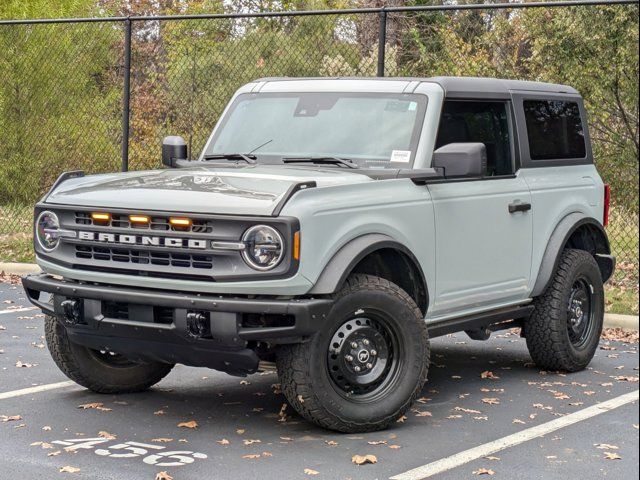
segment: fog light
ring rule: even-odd
[[[65,322],[71,325],[76,325],[82,322],[82,301],[80,300],[69,299],[61,302],[61,306],[63,310]]]
[[[202,338],[211,336],[209,314],[205,312],[189,312],[186,317],[187,323],[187,332],[191,337],[196,338]]]

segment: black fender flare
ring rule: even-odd
[[[549,285],[560,261],[560,256],[571,236],[582,226],[588,225],[596,230],[599,234],[602,241],[600,251],[592,252],[603,274],[603,281],[606,282],[611,276],[615,267],[615,258],[610,255],[610,244],[606,233],[602,225],[597,220],[582,213],[574,212],[564,217],[557,225],[550,237],[541,262],[537,278],[531,296],[536,297],[543,293]]]
[[[350,241],[338,250],[325,266],[322,272],[309,293],[315,295],[336,293],[358,263],[368,255],[378,250],[385,249],[393,249],[407,256],[413,263],[420,275],[426,297],[423,302],[427,307],[429,303],[429,294],[425,275],[419,262],[415,256],[406,246],[383,234],[365,234]]]

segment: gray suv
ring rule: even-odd
[[[226,108],[197,160],[190,160],[182,137],[166,137],[162,148],[163,170],[85,176],[82,172],[65,172],[35,208],[35,251],[43,273],[23,280],[29,299],[46,313],[46,341],[55,362],[70,379],[98,393],[141,392],[163,379],[176,363],[211,368],[239,376],[276,369],[288,401],[303,417],[331,430],[361,432],[383,429],[405,413],[425,385],[429,364],[429,338],[464,330],[472,339],[486,340],[494,331],[519,327],[534,361],[542,368],[572,372],[585,368],[593,357],[603,325],[604,305],[603,283],[611,277],[615,264],[606,234],[609,194],[594,165],[583,101],[577,91],[568,86],[494,79],[441,77],[370,79],[259,79],[240,88]]]

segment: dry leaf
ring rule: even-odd
[[[387,443],[387,441],[385,440],[382,440],[378,441],[368,441],[367,443],[370,445],[386,445]]]
[[[377,457],[374,455],[367,454],[369,455],[354,455],[352,458],[352,462],[356,464],[356,465],[373,464],[377,463]]]
[[[500,404],[500,400],[497,398],[483,398],[482,401],[483,403],[491,405],[498,405]]]
[[[338,442],[331,440],[325,440],[325,442],[324,443],[330,446],[338,446],[339,444]]]
[[[0,415],[0,419],[2,422],[17,421],[22,420],[22,417],[19,415],[8,416],[4,415]]]
[[[481,414],[481,412],[477,410],[463,408],[461,407],[454,407],[454,411],[458,411],[471,414]]]
[[[484,379],[497,379],[501,378],[497,376],[491,371],[485,371],[481,373],[481,378]]]
[[[605,452],[604,455],[606,459],[611,460],[617,460],[622,459],[622,457],[616,453],[610,452]]]
[[[154,415],[164,415],[165,413],[165,411],[163,410],[159,410],[154,412]]]
[[[603,443],[597,443],[599,444],[594,444],[595,447],[599,449],[610,450],[618,450],[619,446]]]
[[[243,455],[242,458],[247,459],[255,459],[260,458],[260,454],[246,454],[248,455]]]
[[[306,468],[303,470],[306,475],[317,475],[320,473],[317,471],[312,469]]]
[[[171,438],[165,438],[159,437],[161,438],[155,438],[151,440],[152,442],[161,443],[167,443],[173,441],[173,439]]]
[[[391,444],[393,445],[389,445],[388,448],[396,450],[397,449],[403,448],[401,446],[396,444]]]
[[[495,474],[495,473],[493,470],[484,468],[480,468],[477,470],[473,471],[473,474],[476,475],[487,475],[491,476]]]
[[[192,421],[182,422],[177,425],[177,426],[181,428],[184,428],[195,429],[198,427],[198,423],[194,420],[190,420]]]
[[[117,438],[116,435],[114,435],[108,432],[104,431],[100,431],[98,434],[99,437],[104,438],[108,440],[114,440]]]
[[[237,429],[236,432],[239,435],[241,435],[245,433],[245,429]]]
[[[103,403],[95,402],[96,403],[91,403],[79,405],[77,408],[84,409],[95,409],[101,411],[110,411],[113,409],[105,407],[104,407]]]
[[[76,473],[80,471],[80,468],[75,467],[71,466],[63,466],[65,467],[61,467],[59,470],[60,473]]]
[[[221,445],[229,445],[230,443],[230,441],[226,439],[222,439],[215,442]]]
[[[255,443],[261,443],[261,440],[257,439],[245,439],[243,442],[244,445],[246,446],[251,445]]]
[[[166,471],[160,471],[162,472],[158,472],[155,477],[155,480],[173,480],[173,477],[169,475]]]
[[[512,423],[517,424],[524,424],[527,423],[519,419],[514,419],[512,422]]]

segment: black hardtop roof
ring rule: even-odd
[[[349,80],[406,81],[431,82],[439,84],[445,91],[447,97],[470,98],[508,98],[511,93],[520,91],[556,94],[579,95],[578,91],[572,87],[566,85],[534,81],[513,80],[482,77],[459,77],[437,76],[435,77],[281,77],[257,79],[253,82],[323,80],[333,81],[340,80]]]

